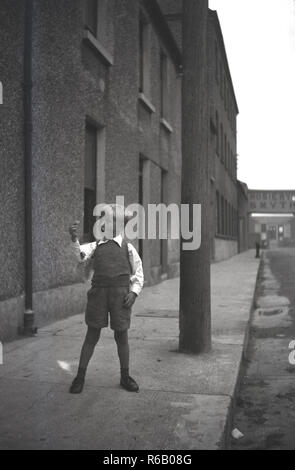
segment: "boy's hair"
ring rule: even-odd
[[[124,227],[125,227],[129,220],[132,218],[133,214],[125,209],[124,206],[114,203],[110,203],[112,204],[106,204],[105,207],[105,212],[109,212],[111,210],[116,221],[117,220],[119,219],[124,220]]]

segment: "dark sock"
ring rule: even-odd
[[[118,353],[120,364],[121,372],[121,376],[124,377],[128,377],[129,373],[129,353],[128,334],[127,330],[123,331],[115,331],[115,338],[117,346]]]
[[[124,379],[125,378],[129,376],[129,368],[121,368],[121,375]]]
[[[77,374],[77,378],[81,379],[82,380],[86,379],[85,378],[86,373],[86,369],[84,368],[79,367],[78,370]]]

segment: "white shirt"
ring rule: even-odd
[[[132,273],[130,277],[130,291],[134,292],[137,295],[139,295],[143,287],[144,283],[144,277],[142,263],[141,259],[138,253],[134,247],[131,243],[127,243],[129,259],[130,264],[132,269]],[[79,264],[90,264],[92,260],[92,256],[97,246],[104,243],[106,243],[110,240],[101,240],[97,243],[98,242],[93,242],[82,246],[82,250],[78,240],[72,243],[72,247],[75,255]],[[121,234],[111,239],[114,241],[121,247],[122,247],[123,238]],[[85,256],[81,259],[81,253]]]

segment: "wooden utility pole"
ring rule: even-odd
[[[201,204],[202,208],[201,233],[202,238],[200,249],[193,251],[185,251],[181,246],[180,275],[180,316],[179,325],[180,329],[179,344],[179,350],[184,352],[199,353],[208,351],[211,346],[210,267],[210,191],[208,149],[209,115],[208,110],[207,55],[207,30],[208,0],[184,0],[183,5],[183,71],[182,96],[182,204],[189,204],[191,209],[194,204]]]

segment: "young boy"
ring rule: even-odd
[[[82,347],[77,375],[72,384],[69,391],[74,394],[81,393],[83,389],[87,366],[93,354],[96,345],[100,337],[101,329],[108,326],[108,314],[110,314],[110,325],[113,330],[118,352],[121,370],[121,377],[120,386],[131,392],[138,392],[139,388],[137,383],[129,374],[129,355],[128,332],[130,325],[131,308],[142,289],[144,280],[141,260],[135,248],[124,240],[123,233],[117,233],[116,217],[121,213],[115,205],[108,205],[107,209],[113,220],[109,231],[106,223],[101,227],[105,234],[104,238],[89,245],[89,255],[81,252],[77,234],[78,221],[69,228],[72,241],[73,249],[80,263],[91,264],[94,271],[92,279],[92,288],[88,291],[85,318],[88,328],[85,340]]]

